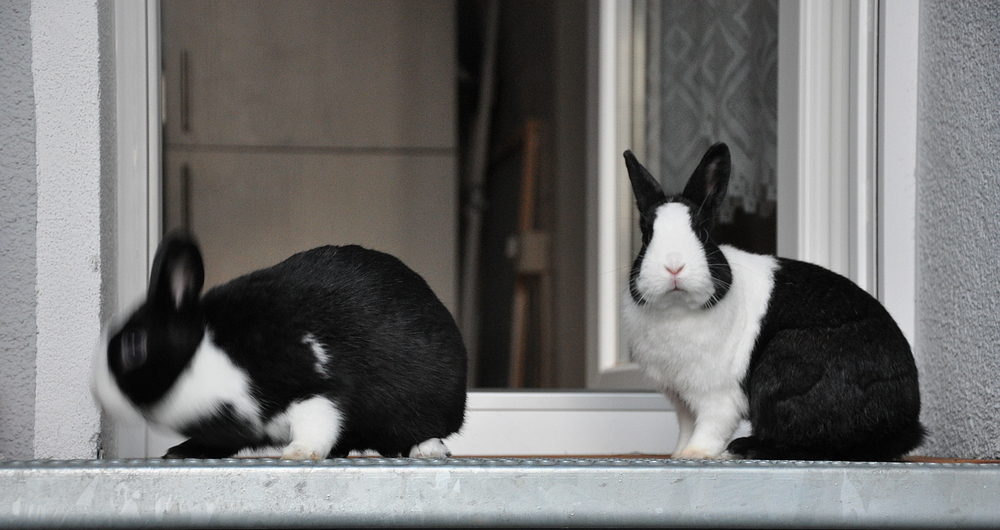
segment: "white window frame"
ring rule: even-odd
[[[880,16],[878,81],[879,85],[877,138],[879,155],[877,160],[879,217],[878,248],[878,296],[896,320],[911,345],[916,345],[916,301],[915,297],[916,275],[916,205],[917,105],[919,31],[919,3],[902,0],[880,0],[879,5]],[[921,364],[921,351],[915,348],[914,354],[919,368]]]
[[[781,0],[779,27],[779,208],[796,212],[796,223],[779,223],[779,254],[818,262],[845,273],[880,296],[912,342],[914,298],[914,224],[917,13],[906,0],[864,0],[836,13],[827,2]],[[619,236],[629,228],[617,218],[623,204],[631,208],[631,197],[623,171],[619,127],[626,127],[616,94],[619,89],[615,69],[619,0],[594,0],[590,14],[598,17],[590,49],[596,52],[590,82],[597,112],[590,121],[590,145],[597,156],[588,161],[588,386],[592,391],[548,392],[516,391],[470,391],[466,427],[449,442],[456,455],[535,455],[661,453],[671,450],[676,434],[676,419],[667,400],[655,392],[593,391],[601,389],[648,386],[633,366],[619,361],[618,311],[622,289],[620,265],[631,261]],[[159,0],[115,0],[118,163],[118,308],[124,312],[144,296],[147,272],[160,234],[161,100]],[[106,457],[155,457],[177,439],[138,425],[105,427]],[[847,97],[824,90],[845,60],[854,74]],[[844,211],[843,203],[816,204],[817,190],[832,190],[831,197],[863,205],[835,218],[828,211]],[[851,35],[846,53],[843,47],[822,53],[834,35],[846,40]],[[873,40],[876,19],[879,23],[878,42]],[[831,128],[827,116],[841,117]],[[876,101],[875,82],[883,87]]]
[[[161,144],[162,88],[160,72],[159,0],[115,0],[114,4],[117,163],[116,186],[117,225],[116,294],[115,305],[119,314],[129,311],[145,297],[149,271],[161,230]],[[147,457],[150,438],[149,430],[142,426],[118,425],[105,421],[102,430],[103,457]]]

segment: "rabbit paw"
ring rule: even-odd
[[[713,459],[721,457],[699,448],[688,447],[676,454],[672,455],[672,458],[677,459]]]
[[[318,460],[326,458],[336,444],[337,436],[341,428],[341,413],[335,404],[325,397],[321,396],[316,396],[290,405],[285,415],[290,435],[290,443],[284,448],[281,459],[304,460],[309,459]]]
[[[319,460],[324,458],[324,456],[317,453],[316,449],[294,442],[285,447],[281,455],[281,459],[292,460]]]
[[[410,458],[443,458],[452,456],[450,452],[440,438],[432,438],[412,447],[409,454]]]

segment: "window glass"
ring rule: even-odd
[[[633,150],[669,193],[679,193],[707,148],[717,141],[727,142],[732,154],[732,174],[727,198],[720,211],[714,235],[717,241],[755,252],[775,253],[776,234],[777,27],[778,9],[777,0],[734,1],[730,0],[677,0],[669,2],[643,1],[633,2],[634,92]]]

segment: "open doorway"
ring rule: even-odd
[[[470,343],[470,385],[482,388],[583,388],[585,383],[585,260],[587,4],[560,2],[348,1],[298,0],[286,2],[162,0],[162,42],[165,97],[163,210],[165,231],[186,225],[200,240],[206,260],[206,287],[277,262],[295,252],[320,245],[356,243],[395,254],[424,277],[460,323],[475,303],[476,322],[463,326]],[[491,44],[495,54],[493,96],[487,104],[487,141],[482,151],[481,195],[475,195],[469,181],[473,122],[481,102],[484,54]],[[469,209],[479,215],[475,237],[469,238]],[[472,296],[463,296],[463,278],[472,274]],[[466,251],[471,240],[479,247],[470,260]],[[487,43],[491,19],[498,37]]]

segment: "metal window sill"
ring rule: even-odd
[[[655,458],[456,458],[437,460],[354,458],[297,463],[270,459],[177,460],[0,461],[0,527],[67,526],[90,527],[278,527],[395,526],[418,527],[586,526],[781,527],[980,527],[1000,524],[1000,463],[857,463],[823,462],[690,461]]]

